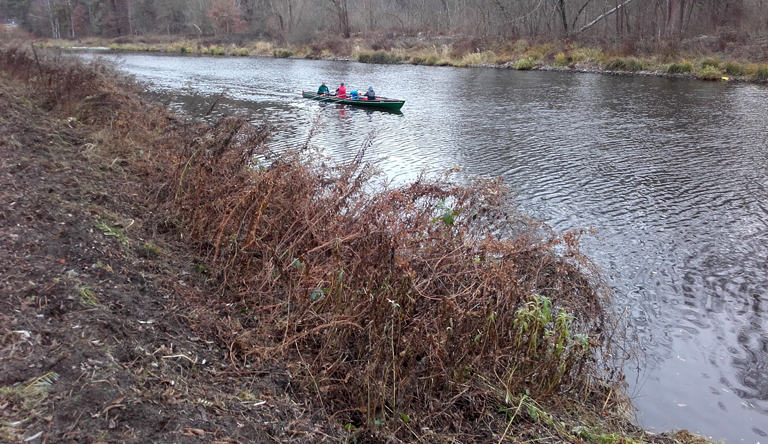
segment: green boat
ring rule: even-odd
[[[304,91],[302,94],[304,98],[315,100],[328,103],[336,103],[383,110],[392,111],[399,111],[406,101],[400,100],[382,98],[375,100],[364,100],[360,99],[354,100],[352,99],[338,98],[334,96],[325,96],[310,92]]]

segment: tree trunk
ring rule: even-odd
[[[568,37],[569,34],[567,18],[566,13],[566,9],[565,0],[558,0],[557,9],[558,9],[560,13],[564,31],[565,36]]]
[[[668,0],[668,17],[666,25],[666,30],[665,34],[667,39],[679,40],[682,35],[682,28],[684,15],[685,3],[686,0]]]

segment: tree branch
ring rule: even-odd
[[[623,7],[632,2],[634,0],[627,0],[620,5],[619,5],[607,12],[601,15],[588,24],[581,28],[578,32],[579,33],[589,29],[603,19],[618,11]]]

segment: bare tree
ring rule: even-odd
[[[351,34],[349,15],[349,10],[347,4],[347,0],[329,0],[338,19],[338,23],[342,34],[344,38],[349,38]]]

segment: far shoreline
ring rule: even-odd
[[[768,62],[737,60],[727,54],[698,54],[694,52],[680,52],[673,55],[651,54],[639,56],[621,56],[612,51],[560,41],[536,44],[521,40],[506,43],[496,42],[498,47],[492,50],[465,52],[453,48],[451,43],[442,44],[439,48],[428,39],[412,41],[392,41],[392,48],[374,50],[370,42],[364,39],[349,39],[345,46],[334,52],[323,45],[281,45],[265,41],[239,41],[235,44],[227,42],[226,36],[191,40],[167,39],[163,36],[155,37],[75,40],[38,40],[36,46],[78,50],[107,50],[117,52],[145,52],[175,55],[253,57],[287,58],[383,64],[411,64],[415,65],[548,71],[580,74],[584,73],[620,76],[641,76],[710,81],[768,84]]]

